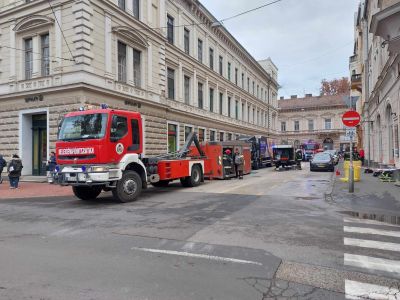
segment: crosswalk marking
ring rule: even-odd
[[[352,246],[365,248],[369,248],[383,250],[392,251],[396,251],[400,252],[400,244],[385,242],[376,241],[370,240],[366,240],[349,238],[345,237],[344,240],[344,245],[348,246]]]
[[[397,296],[400,292],[397,288],[376,285],[349,280],[345,280],[345,287],[346,299],[351,299],[355,300],[362,299],[370,299],[391,300],[396,300],[400,299]]]
[[[350,218],[344,218],[344,222],[347,223],[356,223],[370,225],[380,225],[393,227],[400,228],[400,225],[392,224],[384,222],[380,222],[380,221],[364,219]]]
[[[400,231],[394,231],[384,230],[369,228],[354,227],[344,226],[344,232],[353,233],[367,234],[376,235],[389,236],[396,237],[400,237]]]
[[[344,264],[350,266],[383,271],[400,275],[400,261],[378,258],[367,256],[350,254],[344,253]]]

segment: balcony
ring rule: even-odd
[[[358,55],[354,55],[349,58],[349,62],[350,64],[354,63],[358,61]]]
[[[376,36],[380,36],[384,39],[384,43],[382,43],[382,46],[388,45],[388,51],[395,54],[400,53],[400,2],[399,2],[385,8],[373,16],[371,21],[370,32]]]
[[[360,92],[362,92],[362,75],[360,74],[355,74],[351,76],[351,88],[352,90],[356,90]]]

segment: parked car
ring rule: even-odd
[[[310,171],[315,171],[319,170],[324,171],[329,171],[333,172],[335,167],[335,163],[333,157],[330,153],[323,152],[323,153],[316,153],[310,162]]]
[[[337,151],[338,150],[326,150],[323,152],[331,154],[333,157],[335,164],[336,166],[339,162],[339,155]]]

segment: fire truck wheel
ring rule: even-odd
[[[187,187],[193,187],[197,186],[201,183],[202,177],[202,171],[199,165],[195,165],[192,167],[191,176],[185,177],[186,178],[181,178],[181,182],[182,186]]]
[[[102,189],[102,187],[100,186],[86,187],[88,186],[73,186],[73,192],[76,197],[82,200],[91,200],[96,199],[99,194],[101,193]]]
[[[112,190],[113,195],[115,199],[122,203],[135,201],[141,193],[142,187],[142,180],[140,176],[137,172],[129,170],[124,172],[122,177],[117,183],[116,188]]]
[[[170,181],[166,180],[162,180],[154,183],[151,184],[155,187],[167,187],[169,185]]]

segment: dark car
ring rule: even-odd
[[[323,153],[318,153],[314,156],[310,162],[310,171],[315,171],[320,170],[325,171],[329,171],[333,172],[335,167],[335,163],[333,158],[331,154],[325,152]]]

